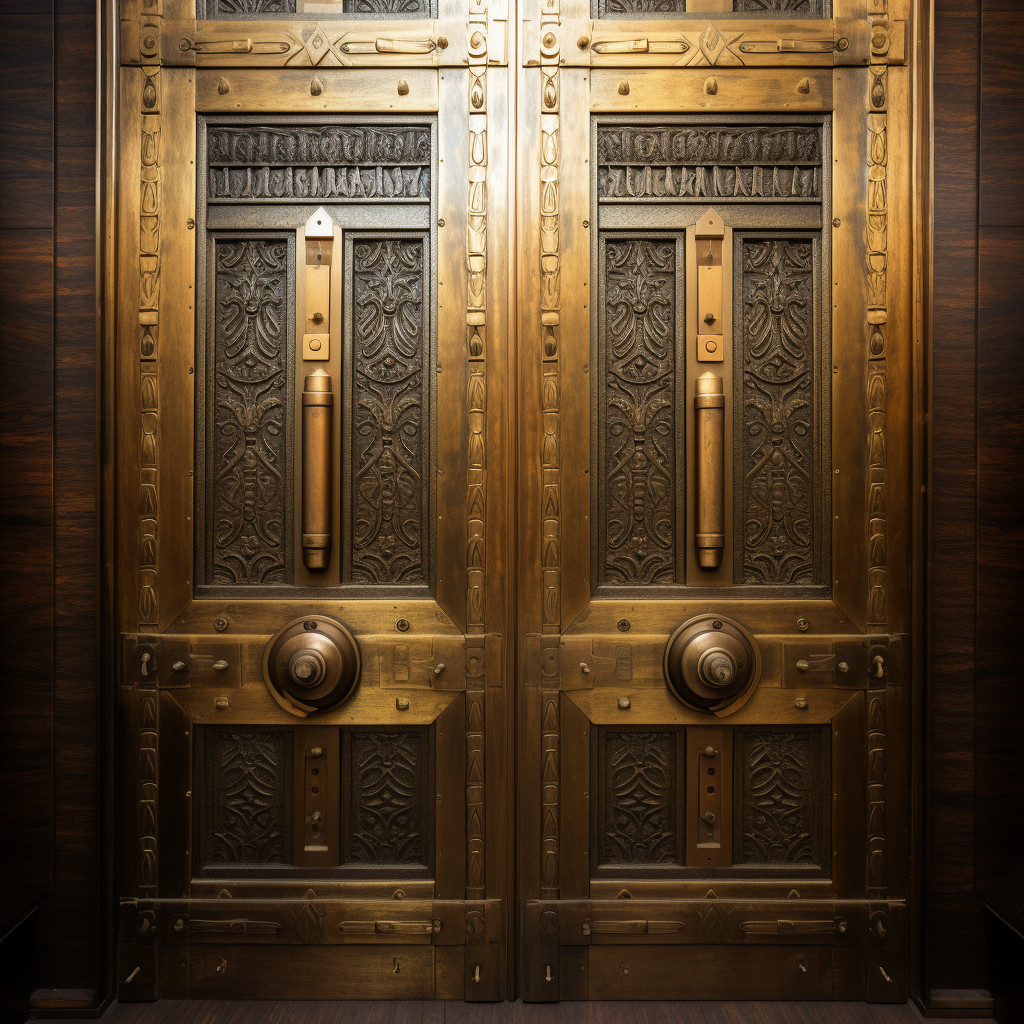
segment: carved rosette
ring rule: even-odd
[[[540,320],[542,372],[542,511],[541,564],[542,586],[542,637],[541,808],[541,898],[558,898],[560,749],[559,736],[559,657],[561,560],[559,407],[560,401],[559,359],[560,321],[559,173],[559,127],[560,119],[558,27],[560,20],[558,0],[550,0],[542,6],[540,29],[541,54],[540,175]]]
[[[467,583],[466,613],[467,629],[467,731],[466,735],[467,899],[482,899],[485,895],[484,835],[485,753],[485,601],[486,417],[487,223],[487,9],[485,0],[469,0],[468,138],[469,154],[467,205],[467,379],[468,471],[466,547]]]

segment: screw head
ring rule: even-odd
[[[223,632],[228,629],[229,623],[225,617],[217,617],[214,622],[214,627],[217,632]]]
[[[810,627],[810,622],[805,618],[801,617],[796,620],[796,627],[798,631],[802,632],[806,632]]]
[[[617,625],[618,630],[622,632],[626,632],[630,630],[631,624],[629,620],[625,618],[621,618],[623,619],[618,620]]]
[[[396,629],[400,632],[407,632],[410,628],[410,623],[408,619],[404,618],[401,618],[396,621]]]

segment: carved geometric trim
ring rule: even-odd
[[[688,14],[686,10],[686,0],[592,0],[592,16],[596,18],[622,19],[663,18],[679,19],[694,18],[707,18],[707,12],[695,12]],[[733,10],[747,17],[825,17],[823,0],[734,0]]]
[[[737,582],[761,585],[813,584],[820,582],[821,455],[818,369],[818,250],[815,238],[744,237],[736,243],[741,275],[738,284],[740,329],[737,341],[737,410],[736,434],[735,529]]]
[[[597,185],[599,202],[767,202],[820,202],[823,192],[825,140],[821,123],[697,124],[658,118],[640,124],[600,123],[597,130]]]
[[[433,767],[427,728],[402,730],[382,728],[378,730],[345,730],[343,734],[343,814],[342,863],[347,868],[401,867],[404,872],[421,868],[424,873],[433,869]]]
[[[291,847],[292,811],[292,734],[283,731],[201,728],[197,730],[196,773],[198,780],[198,817],[199,863],[205,870],[229,867],[268,867],[288,864]]]
[[[294,255],[293,235],[212,239],[210,324],[212,331],[207,369],[206,481],[207,583],[236,586],[291,582],[291,535],[292,411]]]
[[[599,870],[629,865],[632,872],[678,866],[684,863],[683,807],[685,796],[683,756],[684,730],[612,729],[596,729],[596,750],[592,761],[595,777],[591,787],[598,797],[595,806],[593,848]]]
[[[237,202],[377,202],[426,201],[431,197],[432,130],[427,124],[383,124],[374,126],[349,124],[301,125],[262,123],[240,125],[210,125],[207,131],[206,160],[206,194],[208,203]]]
[[[830,807],[830,758],[827,728],[799,729],[780,727],[776,728],[744,728],[736,731],[734,741],[734,824],[733,859],[735,864],[824,866],[831,863],[826,842]]]
[[[430,388],[430,297],[429,286],[430,248],[428,236],[388,237],[378,234],[349,234],[346,249],[346,322],[351,333],[351,419],[346,456],[350,463],[349,554],[343,573],[346,582],[393,585],[424,584],[430,577],[430,492],[431,418],[429,412]]]
[[[278,18],[309,17],[308,10],[299,14],[297,10],[297,0],[198,0],[197,15],[200,19],[217,20],[264,20]],[[316,17],[322,19],[345,16],[358,16],[382,18],[409,17],[429,18],[436,15],[436,6],[426,0],[343,0],[336,13],[330,13],[330,9],[322,7],[316,12]]]
[[[683,522],[684,478],[680,470],[684,416],[680,408],[682,361],[678,356],[682,335],[683,253],[681,238],[605,236],[600,242],[602,291],[599,311],[598,364],[600,368],[597,435],[599,465],[595,467],[598,535],[596,577],[600,585],[652,584],[681,582],[682,545],[678,536]]]

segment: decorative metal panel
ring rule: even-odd
[[[352,731],[345,734],[345,768],[342,782],[345,802],[343,818],[343,857],[345,866],[401,865],[426,867],[432,863],[431,832],[433,805],[430,798],[431,774],[426,730],[402,731]]]
[[[677,17],[685,13],[685,0],[598,0],[594,14],[595,17],[621,18],[636,17]]]
[[[816,17],[825,17],[823,0],[734,0],[734,10],[745,15],[757,15],[776,16],[786,18],[797,16]]]
[[[428,245],[426,238],[369,238],[361,236],[352,241],[348,272],[350,276],[353,383],[351,445],[351,557],[347,572],[353,582],[372,584],[417,584],[428,580],[427,514],[429,487],[429,440],[428,391],[429,343],[426,272]]]
[[[214,242],[214,279],[213,342],[209,407],[207,486],[209,583],[233,585],[285,582],[290,572],[290,504],[291,418],[289,407],[293,361],[288,326],[292,268],[291,247],[285,240],[264,238],[231,240],[220,238]]]
[[[269,18],[310,17],[309,11],[299,15],[297,0],[198,0],[198,17],[214,20],[248,20]],[[428,0],[343,0],[337,12],[332,14],[327,7],[320,5],[314,15],[320,19],[346,15],[384,17],[434,17],[434,9]]]
[[[821,124],[669,124],[653,121],[643,124],[600,124],[597,131],[598,201],[717,202],[819,202],[822,195],[823,132]]]
[[[430,4],[420,0],[344,0],[343,9],[346,13],[385,16],[406,15],[432,16]]]
[[[229,867],[275,866],[288,863],[291,843],[291,737],[289,733],[201,729],[199,733],[197,775],[200,780],[199,824],[200,862],[204,868]]]
[[[604,246],[600,352],[603,392],[598,418],[602,453],[599,480],[599,580],[601,584],[673,583],[676,577],[677,517],[682,518],[682,496],[676,480],[682,415],[678,412],[676,339],[678,309],[677,244],[674,239],[608,239]]]
[[[736,358],[741,374],[737,464],[736,581],[752,584],[809,584],[821,582],[816,553],[818,472],[816,468],[815,350],[815,247],[810,239],[743,239],[741,246],[741,358]]]
[[[598,18],[626,19],[647,18],[683,18],[687,17],[686,0],[595,0],[592,4],[592,16]],[[823,0],[734,0],[733,10],[748,17],[755,16],[791,18],[796,17],[825,17]],[[692,17],[706,18],[709,12],[689,12]]]
[[[740,729],[735,732],[734,775],[735,796],[733,857],[736,864],[761,864],[822,865],[827,863],[825,833],[830,775],[827,765],[828,744],[823,741],[823,729],[802,730],[780,729]]]
[[[314,202],[375,202],[428,201],[431,194],[431,130],[429,125],[364,125],[342,124],[314,125],[272,124],[235,126],[211,125],[207,133],[207,203]]]
[[[681,762],[682,734],[678,731],[623,731],[601,729],[598,733],[598,747],[596,763],[598,793],[597,830],[594,846],[599,866],[632,865],[678,865],[684,862],[681,810],[684,780]]]
[[[198,16],[213,20],[218,19],[230,20],[239,19],[255,19],[270,15],[295,15],[297,11],[297,0],[204,0],[200,0]]]

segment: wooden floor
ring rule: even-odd
[[[157,1003],[114,1003],[101,1018],[103,1024],[343,1024],[348,1021],[357,1024],[917,1024],[924,1019],[913,1005],[872,1005],[856,1003],[811,1002],[569,1002],[557,1004],[426,1002],[230,1001],[164,1001]],[[976,1018],[969,1022],[946,1019],[942,1024],[985,1024]]]

